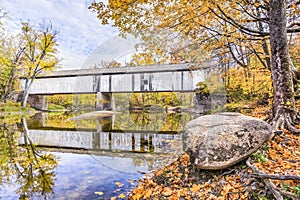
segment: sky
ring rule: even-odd
[[[118,30],[110,25],[102,25],[100,21],[92,11],[88,10],[89,4],[95,0],[2,0],[2,7],[9,12],[8,16],[4,21],[4,25],[8,33],[16,33],[20,31],[21,24],[20,21],[27,21],[34,26],[39,27],[52,23],[53,28],[59,31],[57,40],[59,45],[59,48],[58,46],[61,69],[71,69],[90,68],[96,65],[100,66],[102,62],[114,60],[132,53],[137,40],[130,38],[126,40],[122,39],[118,36]]]

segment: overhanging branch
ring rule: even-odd
[[[222,16],[214,11],[214,10],[210,8],[210,11],[216,16],[222,20],[225,21],[231,25],[236,28],[243,33],[251,36],[258,37],[265,37],[269,35],[269,32],[267,32],[259,31],[248,28],[244,26],[239,23],[235,22],[237,21],[233,19],[233,18],[229,16],[223,11],[219,5],[217,5],[218,10],[221,12]]]

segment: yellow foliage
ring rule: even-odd
[[[120,194],[118,197],[118,198],[123,199],[126,197],[124,194]]]
[[[271,75],[270,71],[258,66],[251,66],[247,68],[240,68],[242,67],[235,68],[231,68],[227,71],[225,75],[226,79],[226,91],[228,96],[234,98],[234,94],[238,98],[235,100],[242,100],[242,98],[249,98],[252,96],[257,96],[266,94],[270,94],[272,91],[272,82]]]
[[[140,37],[146,45],[153,49],[145,54],[134,55],[133,61],[136,65],[158,63],[154,60],[161,55],[167,55],[167,53],[162,54],[158,53],[153,56],[156,48],[169,53],[171,62],[199,62],[209,58],[217,60],[216,65],[221,65],[226,62],[232,62],[245,68],[237,68],[231,69],[226,72],[227,84],[229,96],[234,93],[238,96],[247,96],[265,94],[270,92],[271,84],[271,77],[267,71],[261,67],[262,64],[266,68],[270,67],[270,61],[269,24],[267,19],[268,11],[262,7],[269,7],[268,3],[262,6],[262,2],[250,1],[198,0],[191,1],[185,0],[170,0],[162,1],[140,0],[135,1],[129,0],[110,0],[107,6],[102,2],[98,3],[93,3],[89,8],[97,13],[99,19],[105,24],[109,23],[110,19],[123,35],[130,34]],[[286,15],[291,19],[297,21],[299,17],[299,6],[291,4],[286,9]],[[298,66],[299,56],[299,42],[293,42],[294,50],[290,52],[294,61]]]
[[[100,196],[104,194],[103,192],[96,192],[94,193]]]
[[[123,187],[121,186],[125,185],[119,182],[114,183],[119,187]]]
[[[290,53],[292,60],[296,67],[300,67],[300,53],[299,55],[300,49],[300,36],[296,36],[292,41],[292,44],[290,46]]]

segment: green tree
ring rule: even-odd
[[[122,34],[131,34],[141,37],[147,44],[159,39],[161,34],[169,34],[171,39],[175,36],[178,41],[189,41],[184,49],[193,55],[193,50],[196,57],[204,50],[213,57],[216,62],[223,63],[229,59],[234,61],[239,65],[243,67],[247,67],[249,59],[256,56],[262,65],[271,70],[274,90],[272,113],[269,118],[270,122],[276,129],[281,128],[285,128],[298,132],[293,125],[298,122],[299,117],[297,109],[295,105],[294,90],[294,85],[293,81],[298,73],[291,60],[288,49],[288,35],[295,33],[300,32],[299,22],[300,2],[295,0],[233,0],[229,1],[203,0],[190,1],[186,0],[165,1],[157,0],[110,0],[107,6],[103,2],[93,3],[89,8],[98,13],[98,17],[104,25],[112,21],[114,26],[118,27]]]
[[[53,30],[52,25],[51,25],[43,30],[35,30],[28,22],[22,22],[22,31],[19,36],[23,42],[22,47],[24,48],[24,52],[22,58],[21,66],[23,67],[23,74],[22,74],[24,82],[23,91],[24,91],[22,101],[22,107],[26,106],[27,100],[29,94],[29,90],[33,82],[37,75],[43,72],[50,71],[56,68],[58,63],[58,58],[56,57],[57,51],[57,43],[56,39],[58,31]]]

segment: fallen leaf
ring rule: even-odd
[[[103,192],[94,192],[95,194],[100,195],[100,196],[104,194]]]
[[[199,190],[205,186],[198,184],[197,185],[195,184],[194,183],[190,189],[191,192],[195,193],[199,191]]]
[[[123,187],[121,186],[125,185],[119,182],[114,183],[119,187]]]
[[[172,193],[172,189],[168,187],[164,188],[164,189],[162,193],[162,194],[166,196],[170,196]]]

